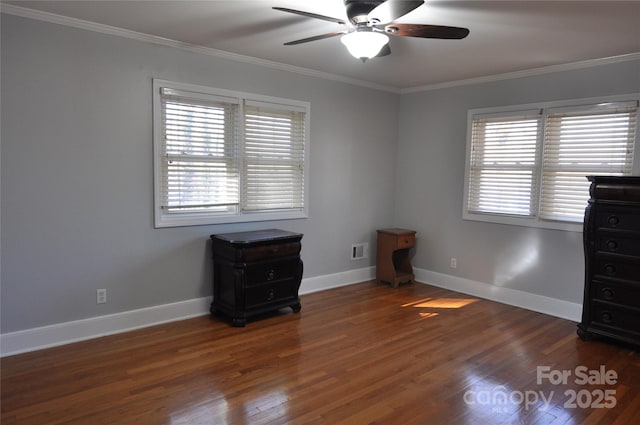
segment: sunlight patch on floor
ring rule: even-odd
[[[409,308],[432,309],[457,309],[465,307],[478,301],[478,299],[472,298],[427,298],[415,301],[401,305],[402,308],[411,307]],[[424,319],[438,316],[440,313],[432,311],[422,311],[418,313],[421,319]]]
[[[427,298],[408,303],[401,305],[401,307],[429,308],[455,309],[464,307],[478,301],[478,299],[472,298]]]

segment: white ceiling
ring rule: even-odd
[[[304,69],[399,90],[404,90],[490,76],[626,55],[636,56],[640,49],[640,1],[485,1],[427,0],[425,4],[401,18],[396,22],[457,26],[470,28],[470,35],[464,40],[436,40],[393,36],[390,44],[393,54],[363,63],[351,56],[337,37],[294,46],[283,46],[284,42],[340,30],[341,25],[272,10],[272,6],[286,7],[346,19],[342,0],[323,0],[147,1],[87,1],[3,1],[3,3],[65,16],[213,49],[212,54],[221,51]]]

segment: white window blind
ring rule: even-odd
[[[300,219],[308,217],[308,127],[310,106],[307,102],[154,79],[153,84],[154,144],[154,218],[156,227],[167,227],[275,220]]]
[[[534,112],[515,116],[483,117],[474,118],[472,122],[471,147],[468,193],[468,211],[478,213],[493,213],[522,216],[533,216],[536,208],[532,199],[532,193],[536,192],[538,187],[538,138],[540,117]]]
[[[237,128],[238,103],[235,99],[210,96],[164,88],[161,91],[162,124],[164,140],[164,147],[162,167],[161,208],[170,213],[175,212],[229,211],[236,207],[239,201],[238,193],[239,183],[238,155],[235,141]]]
[[[575,110],[549,110],[545,126],[545,133],[540,214],[542,219],[582,222],[589,195],[589,183],[584,177],[588,175],[630,175],[632,171],[637,107],[635,102],[628,104],[597,106]]]
[[[504,108],[489,108],[469,111],[469,128],[467,146],[467,173],[463,215],[465,219],[565,230],[579,231],[589,197],[589,175],[605,175],[618,176],[631,175],[639,169],[640,161],[633,156],[640,140],[636,131],[640,103],[636,95],[523,105]]]
[[[304,205],[305,114],[304,110],[261,102],[246,101],[245,105],[244,118],[244,139],[242,182],[242,211],[286,209],[302,209]]]

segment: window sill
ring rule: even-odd
[[[506,216],[490,214],[472,213],[465,212],[463,215],[464,220],[485,222],[489,223],[528,227],[563,231],[578,232],[583,232],[583,224],[579,223],[555,221],[543,220],[536,218],[526,218],[511,216]]]
[[[206,214],[160,214],[155,216],[155,228],[164,228],[203,225],[211,225],[237,223],[242,223],[296,219],[304,219],[309,217],[306,211],[278,211],[276,212],[265,212],[238,214],[231,214],[214,216]]]

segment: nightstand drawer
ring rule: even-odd
[[[408,235],[401,235],[397,236],[397,240],[396,244],[398,249],[411,248],[415,245],[415,235],[411,235],[407,234]]]
[[[252,287],[246,289],[245,296],[246,309],[252,309],[263,305],[285,300],[297,298],[297,283],[292,279],[290,280],[282,281],[275,283],[268,283]]]
[[[293,243],[264,245],[255,247],[247,248],[243,250],[243,260],[248,262],[266,259],[272,259],[276,257],[294,256],[299,254],[301,249],[301,242],[291,242]]]
[[[246,279],[245,281],[247,286],[252,286],[259,285],[263,283],[272,282],[288,279],[295,279],[298,269],[300,263],[298,259],[291,259],[293,260],[273,261],[266,263],[247,266],[245,272]]]

